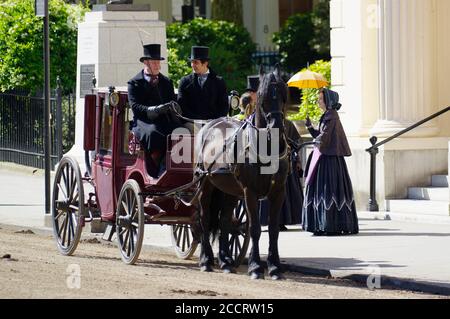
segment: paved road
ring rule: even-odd
[[[360,234],[355,236],[337,237],[315,237],[308,233],[301,231],[298,226],[289,226],[289,231],[280,233],[279,248],[281,259],[291,269],[313,274],[330,275],[337,277],[350,277],[365,283],[368,275],[382,276],[381,286],[392,285],[403,288],[450,295],[450,255],[448,251],[450,244],[450,225],[442,225],[369,219],[370,213],[360,212]],[[0,166],[0,223],[44,228],[43,209],[43,176],[30,171],[22,172],[3,169]],[[167,248],[171,248],[170,230],[168,226],[146,225],[144,244]],[[260,249],[263,254],[267,252],[268,237],[267,232],[263,232],[260,243]]]

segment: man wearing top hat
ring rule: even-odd
[[[161,48],[160,44],[149,44],[143,46],[144,53],[140,60],[145,66],[135,77],[128,81],[128,99],[134,115],[133,123],[131,128],[143,146],[146,152],[147,169],[150,175],[154,177],[158,177],[159,167],[166,150],[166,137],[180,124],[173,115],[173,109],[178,106],[171,103],[176,99],[173,85],[171,80],[167,77],[160,73],[160,61],[165,59],[161,55]]]
[[[240,102],[240,113],[233,117],[241,121],[247,118],[254,113],[256,104],[256,95],[259,85],[259,75],[254,76],[247,76],[247,86],[244,92],[241,97]]]
[[[206,120],[219,118],[227,115],[229,110],[228,99],[225,82],[222,77],[216,74],[209,66],[209,48],[202,46],[193,46],[191,49],[191,55],[190,60],[193,73],[182,78],[180,81],[178,92],[178,102],[183,112],[183,116],[193,119]]]
[[[252,76],[247,76],[247,87],[244,92],[248,92],[251,96],[253,104],[254,103],[256,103],[256,94],[258,90],[259,84],[259,75],[250,75]]]

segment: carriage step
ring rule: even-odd
[[[192,222],[192,218],[190,217],[170,216],[161,216],[152,219],[148,219],[146,220],[150,223],[156,223],[175,224],[191,224]]]
[[[102,238],[103,240],[111,242],[114,234],[115,232],[115,225],[112,225],[110,224],[106,226],[106,230],[105,230],[103,235]]]

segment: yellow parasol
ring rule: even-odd
[[[301,89],[306,88],[320,88],[325,87],[328,85],[328,81],[326,80],[324,76],[318,73],[309,70],[305,71],[302,71],[297,73],[289,79],[288,84],[289,87],[296,87]]]

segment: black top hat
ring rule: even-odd
[[[257,75],[250,75],[252,76],[247,76],[247,87],[245,91],[257,92],[259,85],[259,76]]]
[[[210,60],[209,56],[209,47],[201,46],[193,46],[191,49],[191,55],[190,60]]]
[[[142,62],[147,59],[152,60],[164,60],[163,56],[162,58],[161,55],[161,45],[159,44],[148,44],[143,46],[144,51],[143,55],[140,59],[140,62]]]

